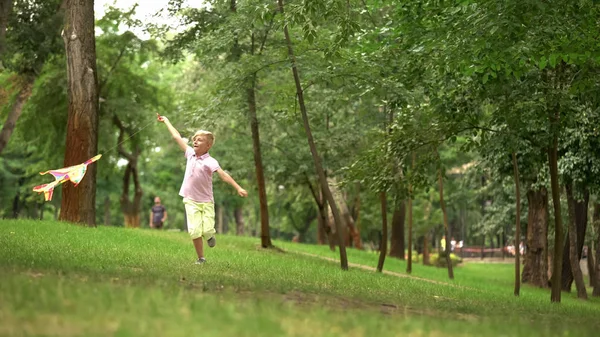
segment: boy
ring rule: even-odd
[[[162,229],[163,225],[167,218],[167,212],[165,207],[161,203],[160,197],[156,196],[154,200],[155,205],[151,209],[150,214],[150,218],[149,227],[151,228]]]
[[[247,191],[240,187],[231,176],[221,169],[217,161],[209,155],[208,151],[214,143],[214,137],[212,133],[202,130],[196,132],[193,137],[193,147],[188,146],[185,140],[183,140],[179,132],[172,126],[167,117],[157,114],[158,121],[164,123],[181,149],[185,151],[185,156],[187,160],[185,175],[179,194],[183,199],[186,211],[188,230],[193,242],[198,258],[195,264],[201,264],[206,261],[203,251],[203,237],[207,239],[208,247],[214,247],[216,243],[215,234],[215,217],[212,184],[212,173],[217,172],[222,180],[233,186],[241,197],[247,197]]]

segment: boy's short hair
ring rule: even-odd
[[[210,131],[202,130],[198,130],[198,132],[197,130],[192,138],[192,140],[194,140],[199,136],[205,136],[212,146],[214,143],[215,138],[214,136]]]

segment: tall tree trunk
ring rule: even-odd
[[[443,216],[444,226],[446,238],[445,252],[448,271],[448,276],[450,280],[454,278],[453,272],[453,268],[451,259],[450,254],[450,244],[449,235],[450,231],[449,226],[448,219],[443,193],[443,175],[441,167],[438,170],[439,195],[440,201],[440,205],[442,210]]]
[[[19,178],[18,183],[19,188],[16,193],[14,199],[13,197],[12,210],[12,218],[17,219],[19,216],[21,209],[21,203],[20,192],[20,187],[23,186],[24,182],[25,182],[25,178]]]
[[[522,275],[522,282],[544,288],[548,287],[548,242],[547,238],[549,213],[548,215],[548,193],[545,187],[541,187],[535,190],[530,189],[527,193],[528,204],[527,237],[527,247]]]
[[[595,262],[594,255],[593,255],[595,250],[590,246],[588,249],[587,262],[588,273],[589,279],[589,284],[591,288],[592,286],[593,288],[596,277],[596,272],[595,267],[596,263]]]
[[[382,219],[382,236],[380,246],[380,253],[377,266],[377,272],[382,272],[385,260],[385,257],[387,253],[387,243],[388,239],[387,234],[388,230],[387,225],[387,211],[386,192],[380,192],[381,213]]]
[[[122,210],[124,215],[125,223],[125,227],[138,228],[140,227],[141,198],[142,198],[143,192],[139,179],[137,164],[141,151],[135,144],[130,152],[125,151],[123,145],[126,132],[130,135],[127,139],[131,139],[135,134],[127,130],[116,113],[113,117],[113,123],[119,130],[119,134],[117,142],[117,149],[119,154],[128,160],[128,164],[124,173],[123,188],[120,200]],[[133,201],[129,199],[130,176],[132,176],[134,185],[133,187],[134,191]]]
[[[246,87],[246,94],[252,138],[256,177],[258,190],[261,227],[261,247],[268,248],[272,247],[270,232],[268,209],[268,204],[263,167],[260,142],[259,123],[257,116],[256,97],[256,72],[251,75]],[[232,48],[232,57],[236,62],[240,59],[242,52],[237,39],[237,32],[233,32],[236,36],[234,40],[234,44]],[[254,32],[251,35],[251,43],[250,54],[255,55],[255,45]],[[230,0],[230,11],[236,14],[237,6],[236,0]],[[258,54],[261,54],[268,34],[267,29],[262,42]]]
[[[560,191],[558,177],[558,155],[557,151],[558,147],[558,137],[555,131],[554,133],[552,147],[548,149],[548,159],[550,171],[551,185],[551,190],[553,203],[555,226],[554,254],[553,263],[553,272],[551,280],[551,302],[561,302],[561,290],[562,268],[563,253],[564,235],[562,225],[560,198]],[[555,120],[558,120],[558,110],[556,110]]]
[[[13,132],[17,122],[21,115],[25,104],[31,95],[33,84],[35,78],[31,76],[25,75],[20,79],[18,84],[20,88],[19,92],[9,112],[6,120],[0,131],[0,155],[8,143]]]
[[[592,296],[596,297],[600,297],[600,203],[594,203],[593,216],[593,224],[595,231],[596,235],[595,242],[595,258],[594,271],[595,277],[592,285],[593,289]],[[592,253],[588,252],[588,256]]]
[[[568,248],[569,252],[567,259],[570,263],[570,269],[571,279],[569,283],[569,289],[574,278],[579,299],[587,299],[587,294],[585,284],[579,262],[580,261],[581,251],[579,251],[579,246],[583,247],[583,240],[579,240],[579,229],[576,223],[578,215],[577,204],[580,203],[576,201],[573,192],[574,186],[571,184],[567,184],[566,188],[568,204],[569,220],[568,240],[569,244]],[[587,223],[587,200],[585,200],[585,207],[584,211],[586,220],[585,223]],[[563,283],[565,280],[565,274],[569,274],[569,271],[563,271]],[[585,225],[583,235],[585,235]],[[562,287],[565,287],[564,282]]]
[[[327,201],[322,197],[321,189],[316,189],[312,184],[306,175],[306,182],[312,195],[314,200],[317,205],[318,210],[317,225],[317,242],[321,245],[325,244],[325,240],[328,239],[332,251],[335,251],[335,247],[332,243],[332,240],[328,238],[330,227],[328,223],[327,205]]]
[[[245,227],[244,219],[243,214],[243,208],[241,206],[234,208],[234,217],[236,224],[236,235],[240,236],[244,235]]]
[[[583,200],[575,200],[573,188],[575,188],[570,184],[566,185],[568,206],[574,208],[569,210],[569,216],[573,215],[573,219],[575,227],[576,240],[577,244],[575,247],[571,247],[571,243],[570,234],[572,233],[570,221],[567,238],[563,251],[562,278],[561,282],[562,290],[570,292],[574,278],[571,254],[571,248],[574,248],[576,253],[575,260],[580,261],[585,239],[585,234],[587,229],[589,197],[589,192],[587,189],[583,190]],[[578,261],[576,268],[580,269]]]
[[[94,1],[82,1],[68,0],[65,18],[65,25],[63,35],[67,58],[68,90],[68,118],[64,166],[70,166],[80,164],[96,155],[98,150],[98,101],[95,38]],[[88,165],[86,176],[76,188],[71,184],[64,184],[60,220],[84,223],[95,228],[95,209],[97,164]]]
[[[135,162],[130,161],[127,165],[124,173],[122,194],[120,199],[121,207],[124,217],[124,226],[128,228],[139,228],[140,226],[141,199],[143,194],[141,186],[139,182],[139,178]],[[134,194],[132,201],[129,197],[130,177],[133,177],[134,187]]]
[[[255,167],[259,196],[261,227],[261,246],[264,248],[268,248],[272,247],[272,244],[270,236],[270,230],[268,212],[268,204],[267,197],[261,152],[259,130],[259,124],[256,111],[256,104],[255,89],[256,81],[255,76],[252,76],[250,85],[247,90],[247,96],[249,111],[250,122],[252,137],[254,157]]]
[[[406,204],[404,200],[396,204],[392,219],[391,237],[390,256],[395,257],[401,260],[405,260],[405,226],[406,208]]]
[[[409,193],[407,202],[408,214],[408,246],[407,267],[406,271],[409,275],[412,271],[412,249],[413,243],[412,245],[413,233],[413,211],[412,204],[413,192],[412,183],[409,181],[408,189]],[[415,153],[413,152],[411,156],[411,170],[414,169],[415,161]]]
[[[515,152],[512,153],[514,176],[515,185],[516,207],[516,213],[515,236],[515,241],[520,243],[521,241],[520,226],[521,228],[520,221],[521,212],[520,209],[520,190],[519,181],[520,179],[516,154]],[[515,242],[515,275],[514,295],[519,297],[520,293],[520,249]]]
[[[359,181],[355,183],[356,187],[356,193],[352,215],[355,220],[354,221],[354,225],[358,238],[359,241],[360,239],[360,217],[361,205],[360,190],[361,186]],[[361,248],[362,246],[362,241],[361,243]]]
[[[9,19],[13,4],[13,0],[0,0],[0,57],[5,52],[6,48],[6,31],[8,24],[8,19]],[[4,68],[0,60],[0,62],[0,69]]]
[[[314,163],[325,197],[328,201],[332,210],[335,219],[335,223],[340,254],[340,262],[342,270],[348,270],[348,265],[346,250],[344,244],[344,235],[342,227],[342,219],[338,208],[330,191],[317,149],[313,139],[312,133],[304,100],[303,91],[297,68],[295,56],[293,51],[292,42],[288,30],[287,23],[284,23],[283,29],[288,49],[288,55],[291,63],[292,71],[296,87],[298,101],[308,142],[310,148]],[[279,12],[284,16],[284,9],[283,0],[278,0]]]

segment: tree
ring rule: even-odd
[[[64,166],[70,166],[82,163],[97,154],[98,146],[98,126],[99,122],[98,107],[98,84],[96,68],[95,26],[93,1],[86,1],[66,0],[65,26],[63,36],[67,58],[68,90],[69,101],[65,159]],[[95,209],[97,165],[89,165],[85,179],[76,187],[69,184],[64,184],[60,220],[87,224],[95,227],[96,219]]]
[[[18,74],[13,81],[17,88],[18,93],[5,122],[0,131],[0,155],[8,143],[22,113],[25,105],[32,93],[33,86],[46,61],[54,54],[58,52],[59,27],[65,10],[66,0],[55,0],[32,4],[25,1],[17,1],[14,5],[12,0],[1,0],[0,5],[0,70],[5,68]],[[12,27],[10,36],[6,39],[6,30],[8,26]]]
[[[299,74],[297,68],[295,55],[293,50],[293,46],[288,29],[288,23],[284,22],[283,28],[293,75],[296,88],[296,92],[304,126],[313,161],[324,195],[328,202],[332,210],[334,216],[337,233],[338,244],[340,252],[340,262],[342,270],[348,270],[348,264],[346,252],[344,244],[344,233],[342,233],[342,219],[338,208],[331,192],[321,163],[321,159],[317,151],[312,134],[309,121]],[[278,0],[278,4],[279,12],[284,16],[284,9],[283,0]]]

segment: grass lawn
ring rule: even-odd
[[[338,254],[330,252],[329,247],[273,242],[285,251],[260,249],[258,238],[219,235],[215,249],[206,249],[208,263],[194,266],[194,251],[187,233],[165,232],[107,227],[87,228],[56,222],[0,220],[0,335],[19,336],[33,335],[88,336],[99,335],[134,336],[310,336],[597,336],[600,329],[600,299],[594,298],[585,302],[576,299],[574,293],[563,293],[562,304],[551,304],[549,291],[524,286],[518,299],[512,296],[514,266],[503,264],[468,264],[455,268],[455,281],[448,281],[446,270],[414,264],[413,278],[381,274],[355,267],[345,272],[340,270],[338,263],[305,254],[338,259]],[[378,255],[348,249],[349,262],[375,267]],[[387,257],[384,269],[405,274],[405,262]]]

